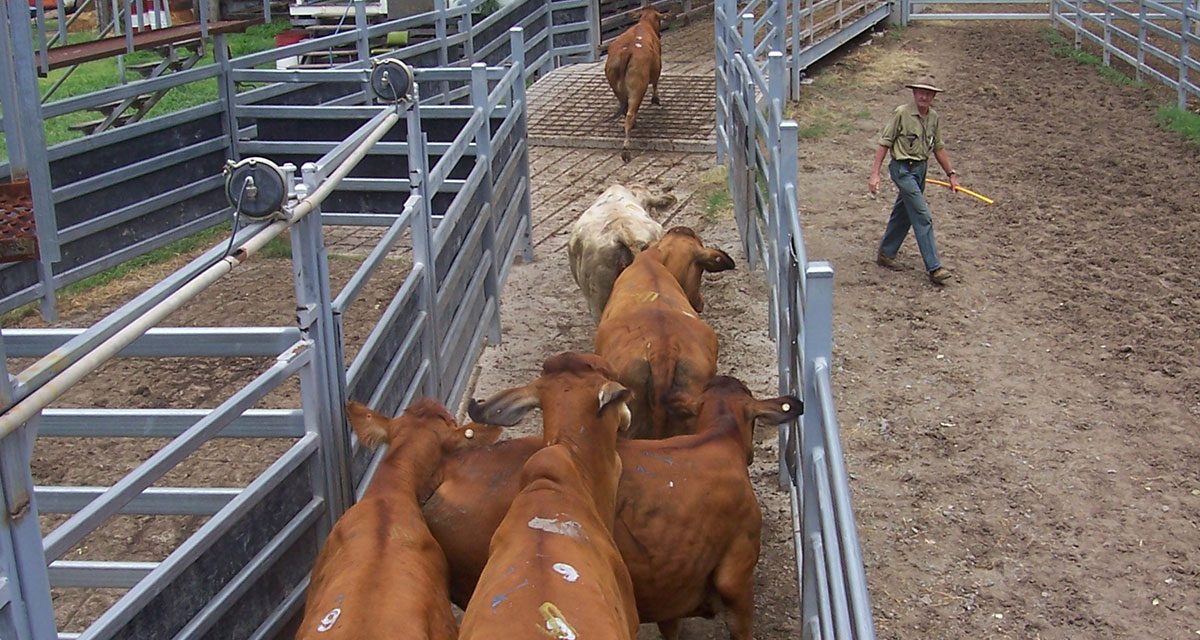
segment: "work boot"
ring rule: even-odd
[[[936,285],[942,285],[953,277],[952,273],[947,269],[943,267],[940,267],[928,273],[932,283]]]
[[[897,261],[895,256],[890,257],[881,252],[877,252],[876,263],[880,266],[893,270],[902,270],[903,268]]]

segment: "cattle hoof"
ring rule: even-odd
[[[653,96],[651,101],[652,105],[661,105],[661,102],[658,97],[654,97]]]
[[[626,163],[630,162],[632,157],[630,150],[622,150],[621,155],[621,159]]]

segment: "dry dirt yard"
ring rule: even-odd
[[[1200,305],[1195,270],[1200,261],[1200,151],[1154,125],[1154,106],[1165,100],[1142,89],[1114,84],[1087,67],[1053,57],[1039,26],[1027,24],[927,24],[881,36],[823,65],[796,110],[808,139],[801,141],[801,209],[810,255],[835,264],[835,385],[877,625],[881,638],[1194,638],[1200,635]],[[929,72],[946,92],[936,100],[948,146],[963,184],[998,201],[991,207],[936,186],[928,188],[942,258],[957,277],[942,290],[927,283],[911,235],[899,254],[908,271],[891,273],[872,262],[894,191],[888,181],[877,201],[865,195],[873,133],[895,105],[906,99],[903,79]]]

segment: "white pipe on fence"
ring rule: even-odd
[[[67,391],[73,385],[111,359],[140,336],[255,254],[272,239],[313,211],[331,194],[338,184],[366,155],[374,144],[380,140],[401,117],[397,111],[389,114],[346,160],[317,189],[291,208],[291,219],[276,221],[249,238],[235,251],[198,274],[181,288],[125,327],[9,410],[0,419],[0,439],[14,431]]]

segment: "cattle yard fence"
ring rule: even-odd
[[[1176,90],[1181,109],[1198,96],[1196,47],[1200,44],[1200,17],[1195,0],[1070,0],[990,2],[903,0],[894,3],[844,0],[715,0],[717,157],[728,169],[728,184],[744,251],[752,268],[762,265],[771,286],[770,329],[778,347],[780,391],[803,396],[807,410],[799,426],[780,427],[781,482],[788,488],[793,508],[795,545],[802,604],[802,638],[874,638],[874,629],[831,386],[833,269],[828,263],[807,261],[798,209],[798,126],[784,117],[788,97],[798,98],[805,69],[838,47],[885,20],[905,25],[918,20],[1037,19],[1074,31],[1076,48],[1088,43],[1101,47],[1105,65],[1119,60],[1133,69],[1138,79],[1149,77]],[[993,13],[969,13],[970,5],[986,4]]]
[[[0,418],[0,451],[5,519],[0,520],[0,636],[15,640],[137,638],[275,638],[299,612],[313,559],[334,522],[367,484],[381,455],[360,449],[344,421],[346,399],[357,399],[385,413],[395,413],[417,395],[430,395],[453,407],[464,395],[475,359],[485,339],[499,340],[500,288],[517,254],[532,259],[525,89],[533,70],[525,65],[525,32],[516,26],[508,34],[506,64],[416,69],[406,90],[401,67],[385,62],[372,69],[288,70],[286,82],[313,85],[345,83],[373,93],[342,106],[244,106],[231,115],[239,128],[257,127],[259,142],[238,141],[244,151],[258,144],[276,160],[249,157],[231,166],[224,188],[244,215],[279,210],[282,214],[247,223],[215,247],[86,329],[5,330],[0,345],[6,363],[0,391],[7,410]],[[260,357],[274,361],[214,409],[55,408],[50,406],[76,383],[116,357],[165,358]],[[286,230],[290,238],[298,326],[158,328],[159,323],[250,258]],[[35,486],[29,466],[34,440],[38,437],[161,437],[170,441],[110,487]],[[75,559],[79,543],[117,514],[191,515],[207,519],[161,561]],[[207,442],[240,438],[278,438],[287,446],[248,486],[193,488],[162,485],[161,479]],[[343,322],[363,310],[353,307],[387,256],[400,248],[409,251],[409,273],[348,366],[344,367]],[[331,222],[386,227],[385,233],[340,291],[331,290],[322,226]],[[122,597],[79,634],[56,631],[50,587],[124,589]],[[424,86],[465,86],[464,104],[425,104],[419,97]],[[298,406],[260,408],[264,397],[298,378]],[[59,513],[69,516],[43,538],[38,513]],[[298,131],[348,131],[336,141],[303,138]],[[36,362],[10,377],[8,357],[35,358]],[[277,209],[270,205],[273,195],[285,203]]]
[[[42,103],[38,102],[35,30],[30,30],[26,0],[5,0],[5,28],[0,31],[0,95],[9,162],[0,166],[0,178],[25,179],[33,203],[38,259],[0,264],[0,313],[37,301],[45,318],[55,318],[55,290],[231,218],[218,167],[242,156],[244,141],[255,139],[255,118],[235,116],[249,109],[272,106],[356,105],[366,100],[358,77],[340,76],[331,81],[279,82],[298,70],[276,70],[278,60],[353,50],[354,60],[329,66],[365,72],[377,58],[394,58],[416,67],[465,67],[477,61],[496,66],[510,57],[508,29],[523,28],[530,80],[562,63],[595,59],[600,46],[595,0],[521,0],[483,18],[477,13],[484,0],[466,0],[453,8],[438,0],[434,11],[377,24],[367,24],[365,4],[358,0],[350,13],[357,28],[238,58],[229,57],[228,34],[215,30],[198,35],[200,46],[211,50],[213,63],[119,85],[102,91]],[[215,85],[216,99],[174,113],[111,128],[46,148],[45,122],[105,109],[158,92]],[[422,102],[448,106],[469,100],[469,81],[453,79],[422,82]],[[382,52],[372,47],[390,32],[431,28],[439,37]]]
[[[1175,90],[1178,108],[1183,109],[1200,99],[1200,3],[1195,0],[1048,0],[1010,0],[1002,4],[977,0],[899,0],[899,22],[904,25],[914,21],[1003,20],[1043,20],[1072,34],[1076,49],[1089,45],[1098,48],[1105,66],[1124,65],[1138,81],[1151,79]],[[971,11],[984,4],[989,12]]]
[[[785,118],[790,74],[783,36],[788,18],[782,4],[756,18],[754,2],[740,7],[736,0],[718,0],[715,9],[717,154],[728,170],[728,182],[744,251],[751,268],[761,265],[771,287],[769,328],[778,348],[779,391],[803,397],[806,409],[800,424],[780,426],[780,482],[787,488],[792,505],[794,541],[802,611],[802,637],[808,640],[820,638],[874,639],[872,615],[840,438],[831,382],[833,307],[833,269],[829,263],[808,261],[798,211],[798,124]]]

